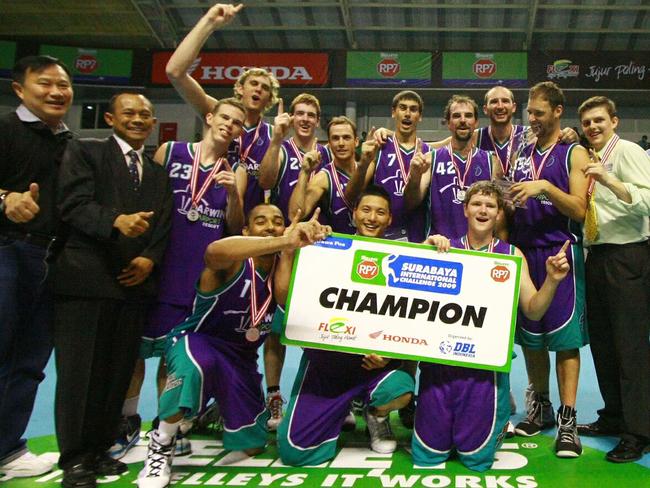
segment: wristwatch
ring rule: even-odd
[[[8,194],[12,192],[9,191],[7,190],[0,193],[0,214],[4,214],[5,212],[5,200]]]

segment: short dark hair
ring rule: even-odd
[[[273,207],[279,210],[284,220],[284,215],[281,209],[276,205],[272,203],[268,202],[261,202],[256,205],[249,210],[246,216],[246,220],[244,226],[245,227],[250,227],[250,223],[252,215],[253,215],[254,211],[261,207]]]
[[[152,108],[152,113],[154,109],[153,103],[143,94],[135,91],[124,90],[116,93],[111,97],[108,103],[107,112],[113,114],[115,113],[115,105],[118,98],[123,95],[130,95],[141,96],[148,100]]]
[[[591,109],[601,106],[605,107],[611,119],[617,115],[616,104],[610,99],[604,96],[595,96],[586,100],[579,106],[578,110],[579,118],[581,119],[584,112]]]
[[[392,105],[391,106],[393,110],[397,107],[400,101],[406,100],[415,101],[418,105],[419,112],[422,113],[423,111],[423,101],[420,95],[414,91],[409,90],[405,90],[400,92],[395,95],[392,101]]]
[[[503,192],[500,186],[495,183],[495,182],[487,180],[483,180],[473,183],[466,192],[463,203],[465,206],[469,203],[472,196],[478,194],[495,197],[497,201],[498,210],[504,207],[504,199]]]
[[[352,128],[354,137],[357,138],[357,128],[355,123],[349,118],[345,116],[336,116],[331,119],[327,126],[327,134],[329,139],[330,131],[331,127],[337,125],[348,125]]]
[[[529,92],[529,99],[540,97],[548,102],[553,110],[560,105],[565,106],[565,98],[562,90],[557,84],[551,81],[545,81],[537,84],[532,87]]]
[[[451,106],[455,103],[463,103],[471,105],[473,109],[474,113],[474,117],[478,120],[478,106],[474,99],[468,96],[464,95],[453,95],[448,101],[444,109],[443,115],[446,121],[449,122],[451,114]]]
[[[376,196],[387,200],[389,212],[393,213],[392,212],[392,203],[389,194],[385,188],[372,184],[370,184],[363,190],[356,200],[354,206],[354,210],[358,207],[362,199],[367,196]]]
[[[72,75],[68,67],[59,59],[48,55],[31,55],[19,59],[15,64],[12,71],[12,79],[13,81],[22,85],[24,82],[27,71],[40,72],[46,68],[53,65],[57,65],[61,67],[72,82]]]

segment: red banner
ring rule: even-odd
[[[282,86],[297,85],[323,86],[328,83],[329,75],[329,55],[325,53],[252,53],[230,52],[211,52],[209,53],[200,53],[198,58],[192,66],[191,76],[197,80],[202,85],[232,85],[246,68],[255,67],[265,68],[275,75]],[[153,53],[152,74],[151,81],[155,84],[170,84],[165,72],[165,66],[173,52],[169,51]]]

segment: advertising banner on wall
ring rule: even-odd
[[[232,85],[246,68],[257,67],[266,69],[274,74],[282,86],[322,86],[327,84],[329,80],[329,57],[327,53],[299,52],[267,53],[215,52],[201,52],[192,66],[190,75],[203,85]],[[152,67],[151,82],[155,84],[170,84],[165,72],[165,67],[173,51],[154,52]]]
[[[363,354],[375,353],[390,357],[509,372],[518,301],[521,258],[515,256],[460,250],[438,253],[429,246],[340,234],[335,234],[325,240],[299,250],[294,266],[282,338],[283,343],[305,347]]]
[[[525,87],[527,83],[527,52],[444,52],[442,63],[442,82],[444,87],[456,87],[475,88],[492,86],[498,84],[509,87]]]
[[[0,77],[10,77],[13,66],[15,62],[16,48],[16,43],[11,41],[4,41],[0,40]]]
[[[49,55],[59,58],[67,65],[72,72],[74,81],[78,82],[104,84],[128,84],[131,80],[131,75],[133,55],[132,51],[128,50],[102,49],[72,47],[48,45],[40,45],[40,54]]]
[[[431,85],[431,53],[417,52],[362,52],[352,51],[347,53],[346,85],[351,86],[381,86],[422,87]]]
[[[529,80],[531,85],[543,81],[554,81],[564,88],[580,88],[595,89],[600,88],[623,89],[648,89],[650,85],[650,52],[578,52],[547,51],[531,53],[528,63]]]

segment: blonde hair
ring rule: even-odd
[[[276,105],[279,99],[279,90],[280,86],[279,82],[275,76],[264,68],[248,68],[242,73],[237,80],[234,86],[235,99],[241,99],[241,95],[236,92],[238,87],[243,87],[248,77],[253,76],[263,76],[268,78],[271,88],[271,95],[264,109],[265,113],[275,105]]]

